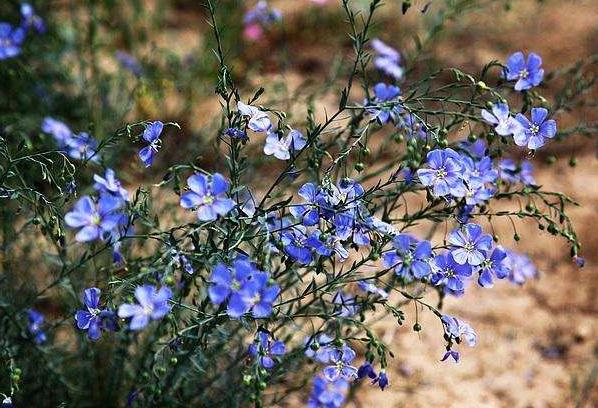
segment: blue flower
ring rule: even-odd
[[[238,318],[251,310],[253,318],[267,318],[272,314],[274,302],[280,293],[280,287],[277,285],[267,285],[270,277],[268,273],[259,271],[255,271],[252,275],[250,280],[246,281],[238,292],[232,295],[229,301],[228,308],[228,313],[231,318]]]
[[[292,215],[301,220],[302,224],[308,226],[312,226],[318,224],[320,219],[320,205],[325,203],[325,198],[323,195],[321,190],[313,183],[306,183],[298,190],[298,195],[305,200],[303,204],[297,205],[292,205],[289,209]]]
[[[374,86],[374,97],[369,101],[364,101],[365,108],[370,115],[372,115],[372,120],[376,120],[381,124],[385,124],[390,121],[396,123],[399,119],[402,109],[399,98],[401,94],[400,88],[393,85],[383,83],[379,83]]]
[[[97,154],[98,144],[97,140],[87,133],[82,131],[81,133],[72,135],[66,142],[66,149],[69,156],[78,160],[85,160],[98,161],[99,158]]]
[[[340,408],[344,403],[349,386],[348,382],[342,378],[340,378],[334,381],[329,381],[325,378],[321,376],[315,376],[313,382],[313,388],[308,401],[308,408]]]
[[[390,268],[394,268],[395,272],[398,276],[410,279],[414,278],[419,279],[426,277],[431,271],[428,261],[432,255],[431,244],[428,240],[420,241],[409,235],[405,234],[400,234],[393,238],[393,245],[394,249],[383,254],[383,262],[385,267]]]
[[[75,315],[77,326],[80,330],[87,330],[88,338],[93,341],[97,341],[102,336],[102,330],[110,330],[114,331],[116,328],[116,321],[114,313],[112,311],[105,309],[101,309],[99,305],[101,290],[92,286],[92,288],[85,289],[83,299],[86,309],[78,310]]]
[[[376,382],[382,391],[389,385],[389,383],[388,376],[384,370],[382,370],[378,376],[372,383],[372,384],[376,384]]]
[[[531,113],[531,121],[521,113],[517,114],[516,121],[521,125],[515,129],[514,136],[515,143],[519,146],[527,146],[528,148],[533,150],[542,147],[546,142],[546,138],[552,138],[556,135],[557,131],[556,121],[551,119],[547,120],[548,112],[545,108],[532,108]]]
[[[335,339],[324,333],[320,333],[320,334],[311,338],[307,337],[305,343],[305,355],[308,357],[325,364],[330,361],[330,353],[334,349],[332,345]]]
[[[273,303],[280,293],[280,287],[276,285],[269,285],[269,274],[258,270],[250,261],[243,257],[238,257],[233,263],[233,267],[229,268],[221,263],[215,267],[210,278],[212,285],[207,289],[211,302],[218,305],[228,300],[227,313],[232,318],[238,318],[251,310],[253,318],[265,318],[271,316]]]
[[[104,239],[123,222],[123,214],[116,211],[121,207],[122,202],[118,199],[112,196],[105,195],[98,200],[97,204],[88,196],[84,196],[79,199],[72,210],[65,215],[65,223],[72,228],[82,228],[76,235],[75,239],[80,242],[84,242],[93,241],[99,239]]]
[[[376,38],[371,41],[371,46],[377,55],[374,57],[373,62],[375,67],[389,76],[397,80],[401,80],[403,78],[404,70],[400,65],[400,55],[398,51]]]
[[[542,82],[544,74],[544,69],[541,68],[542,60],[540,56],[534,53],[530,53],[526,62],[524,54],[521,52],[517,52],[509,56],[506,66],[505,75],[506,79],[510,81],[517,81],[514,87],[516,91],[528,90],[538,85]]]
[[[220,173],[215,173],[211,176],[207,176],[203,174],[196,173],[188,178],[187,183],[191,191],[185,192],[180,199],[180,205],[186,209],[193,209],[197,211],[197,216],[200,221],[214,221],[220,216],[226,215],[235,206],[234,201],[226,196],[229,186],[228,182]]]
[[[14,29],[9,23],[0,22],[0,60],[11,58],[17,56],[21,53],[21,47],[24,41],[26,33],[24,29],[19,27]]]
[[[484,287],[493,287],[493,276],[499,279],[503,279],[509,275],[509,270],[503,261],[507,255],[503,248],[497,247],[492,252],[488,251],[483,262],[479,265],[478,270],[479,274],[478,283]]]
[[[143,148],[139,151],[139,157],[146,167],[150,167],[153,163],[155,154],[159,151],[161,144],[160,136],[163,130],[163,123],[159,121],[155,121],[148,124],[142,136],[145,141],[150,145]]]
[[[328,381],[333,382],[341,378],[347,380],[351,380],[357,377],[358,369],[351,365],[351,364],[357,354],[347,345],[343,345],[342,348],[337,348],[331,351],[330,358],[331,365],[327,366],[323,369],[323,375]]]
[[[238,293],[242,287],[250,278],[256,269],[250,262],[241,258],[234,260],[232,270],[224,264],[220,263],[214,268],[210,277],[210,281],[212,284],[208,289],[208,294],[212,303],[218,305],[224,302],[234,293]]]
[[[433,266],[433,274],[431,278],[431,284],[438,286],[443,285],[450,290],[450,293],[457,295],[462,294],[464,290],[464,281],[472,275],[472,269],[470,265],[461,265],[457,263],[449,253],[437,255],[434,259]]]
[[[287,160],[291,158],[291,153],[302,149],[307,145],[307,140],[302,133],[296,130],[291,130],[286,137],[280,138],[276,132],[269,133],[266,139],[266,143],[264,147],[264,154],[273,156],[280,160]]]
[[[247,127],[255,132],[262,133],[269,132],[272,127],[272,124],[269,118],[268,114],[253,106],[242,103],[240,100],[237,104],[237,108],[239,112],[242,116],[249,117]]]
[[[64,149],[67,145],[67,143],[73,136],[71,129],[64,123],[50,117],[46,117],[43,121],[41,127],[43,132],[47,133],[53,136],[57,143],[60,149]]]
[[[388,293],[382,289],[377,287],[373,283],[363,280],[357,282],[358,287],[362,290],[368,293],[371,293],[379,296],[383,298],[387,298],[388,297]]]
[[[445,361],[449,358],[452,358],[457,364],[459,361],[459,352],[452,350],[451,348],[454,342],[459,343],[463,340],[471,347],[475,347],[477,340],[477,335],[470,325],[450,315],[443,315],[441,318],[444,328],[445,334],[445,338],[448,342],[445,353],[441,361]]]
[[[366,377],[368,377],[371,379],[375,379],[377,376],[373,367],[370,363],[366,361],[359,367],[357,373],[357,377],[358,379],[362,379]]]
[[[286,350],[285,344],[282,341],[273,339],[270,334],[262,331],[258,332],[254,341],[249,347],[248,354],[254,358],[258,358],[259,363],[263,368],[270,369],[274,366],[275,363],[274,358],[285,354]]]
[[[312,248],[317,254],[325,257],[329,257],[336,253],[339,257],[342,262],[347,259],[349,255],[348,251],[342,245],[336,236],[323,234],[320,230],[316,230],[306,239],[306,245]]]
[[[478,224],[468,223],[464,227],[455,229],[449,234],[448,241],[451,245],[451,255],[456,262],[461,265],[468,264],[474,266],[480,265],[485,260],[485,251],[489,251],[492,245],[492,237],[487,234],[483,234],[482,228]]]
[[[414,138],[422,140],[427,140],[426,125],[418,119],[413,113],[408,113],[401,116],[401,120],[397,122],[397,127],[405,132],[405,136],[409,139],[413,139]]]
[[[460,156],[453,150],[448,148],[443,150],[438,149],[430,151],[427,155],[427,161],[429,168],[417,170],[417,174],[420,181],[424,186],[432,188],[433,195],[437,197],[443,197],[451,194],[456,197],[460,197],[464,196],[465,192],[462,179],[462,166]]]
[[[521,285],[530,279],[538,277],[538,272],[534,264],[527,255],[520,254],[513,251],[507,251],[507,255],[504,262],[509,271],[508,278],[510,282]]]
[[[473,347],[477,344],[477,335],[473,329],[469,324],[449,315],[443,315],[441,318],[444,327],[445,333],[451,340],[465,340],[468,346]]]
[[[121,304],[118,310],[118,316],[121,318],[131,318],[129,326],[130,330],[140,330],[146,327],[150,320],[157,320],[161,319],[170,312],[171,308],[169,301],[172,297],[172,291],[167,287],[162,287],[158,290],[155,286],[149,285],[138,286],[135,290],[135,298],[139,304]]]
[[[286,230],[281,233],[281,241],[283,245],[283,250],[288,256],[301,264],[306,265],[312,262],[313,258],[313,252],[307,241],[308,237],[305,228],[301,226],[296,226]]]
[[[473,188],[478,188],[490,183],[495,183],[498,177],[498,171],[494,169],[492,159],[487,156],[482,157],[476,161],[467,156],[462,156],[463,174],[463,179],[467,185]]]
[[[125,202],[129,201],[129,194],[127,190],[123,188],[121,183],[116,177],[114,170],[107,168],[105,171],[105,175],[103,178],[95,173],[93,178],[95,182],[93,187],[101,194],[105,194],[110,195],[116,198]]]
[[[33,309],[28,309],[28,324],[27,328],[29,332],[33,337],[33,341],[37,344],[41,344],[47,341],[47,337],[45,333],[42,328],[44,321],[44,316],[39,312]]]
[[[33,28],[40,34],[46,33],[46,27],[44,21],[39,16],[35,14],[33,7],[28,3],[21,3],[21,14],[23,21],[21,26],[27,29]]]
[[[359,310],[355,297],[346,293],[343,290],[339,290],[333,297],[332,301],[336,306],[334,312],[335,316],[346,317],[351,317],[355,315]]]
[[[481,112],[482,118],[488,123],[494,126],[495,131],[498,135],[505,136],[512,135],[517,127],[519,125],[513,121],[516,120],[510,115],[509,106],[505,103],[495,103],[492,107],[492,113],[484,109]]]
[[[359,218],[360,209],[355,209],[336,214],[333,221],[336,236],[341,240],[347,240],[351,237],[353,244],[360,246],[365,246],[370,245],[370,239],[368,235],[371,228],[367,225],[366,219],[361,221]]]

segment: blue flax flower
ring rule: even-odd
[[[233,294],[230,299],[228,305],[228,313],[231,318],[238,318],[251,310],[253,318],[267,318],[272,314],[273,308],[273,304],[280,292],[280,287],[277,285],[268,285],[270,277],[268,273],[256,270],[253,274],[250,280],[246,281],[241,288],[238,293]]]
[[[358,287],[365,292],[374,294],[379,296],[382,298],[386,298],[388,297],[388,293],[384,290],[378,287],[372,283],[364,280],[362,280],[357,282]]]
[[[507,255],[504,261],[509,271],[508,278],[510,282],[520,285],[524,284],[527,280],[538,277],[538,271],[530,258],[525,255],[517,253],[513,251],[507,251]]]
[[[84,242],[93,241],[99,239],[106,239],[110,234],[114,230],[123,222],[123,214],[117,211],[121,207],[122,203],[120,200],[112,196],[105,195],[99,199],[96,204],[90,196],[84,196],[79,199],[72,210],[65,215],[65,223],[72,228],[81,228],[74,238],[79,242]]]
[[[116,177],[115,171],[107,167],[104,177],[95,174],[93,178],[95,183],[93,187],[101,194],[105,194],[113,196],[122,201],[125,202],[129,201],[129,194],[127,190],[123,188],[121,183]]]
[[[333,344],[334,340],[335,339],[325,333],[320,333],[319,335],[311,337],[307,337],[305,340],[305,354],[306,356],[319,362],[325,364],[330,362],[330,354],[334,349]]]
[[[272,124],[267,113],[262,111],[254,106],[248,105],[240,101],[237,104],[237,108],[240,114],[245,117],[249,117],[249,119],[247,127],[255,132],[262,133],[268,132],[272,129]]]
[[[504,262],[507,255],[503,248],[497,247],[492,252],[488,251],[483,262],[478,267],[479,276],[478,281],[479,285],[485,287],[493,287],[493,277],[499,279],[503,279],[509,275],[509,270]]]
[[[468,223],[464,227],[455,229],[449,234],[448,241],[451,245],[451,255],[456,262],[461,265],[468,264],[474,266],[480,265],[485,259],[485,251],[489,251],[492,245],[492,238],[489,234],[484,234],[481,227],[478,224]]]
[[[357,354],[347,345],[343,345],[341,348],[337,348],[331,351],[330,358],[331,365],[327,366],[323,369],[323,376],[329,381],[333,382],[341,378],[347,380],[351,380],[357,377],[357,368],[351,365],[351,364]]]
[[[260,366],[267,369],[271,369],[275,363],[274,358],[284,355],[286,351],[285,343],[279,340],[274,340],[270,334],[260,331],[256,336],[255,340],[249,347],[248,352],[251,357],[258,359]]]
[[[399,120],[402,109],[400,99],[401,92],[399,87],[392,85],[383,83],[379,83],[374,86],[374,97],[369,101],[364,102],[367,112],[372,116],[372,120],[376,120],[381,124],[385,124],[391,121],[395,123]]]
[[[135,298],[139,304],[121,304],[118,310],[118,316],[121,318],[131,318],[129,326],[130,330],[140,330],[146,327],[150,320],[157,320],[161,319],[170,312],[171,308],[169,301],[172,297],[172,291],[166,286],[162,287],[158,290],[155,286],[149,285],[138,286],[135,290]]]
[[[22,3],[20,8],[21,14],[23,21],[21,26],[27,29],[33,28],[40,34],[46,33],[46,26],[43,20],[39,16],[35,14],[33,7],[28,3]]]
[[[417,174],[420,181],[424,186],[432,188],[433,195],[437,197],[443,197],[450,194],[456,197],[461,197],[465,195],[464,187],[462,177],[462,170],[461,157],[453,150],[448,148],[441,150],[439,149],[431,151],[427,154],[427,162],[429,168],[417,170]]]
[[[308,237],[305,228],[302,226],[295,226],[285,230],[281,234],[281,240],[284,252],[291,258],[301,264],[306,265],[312,262],[313,258],[313,250],[308,244]]]
[[[388,268],[394,268],[395,272],[398,276],[410,279],[420,279],[427,276],[432,271],[428,262],[432,255],[431,244],[428,240],[420,241],[409,235],[405,234],[400,234],[393,238],[393,244],[394,250],[384,253],[383,258],[384,266]]]
[[[97,288],[93,287],[85,290],[83,298],[85,309],[79,310],[75,313],[75,318],[77,326],[80,330],[86,330],[89,339],[96,342],[101,336],[103,330],[109,330],[114,331],[116,328],[116,323],[115,314],[109,310],[100,308],[100,299],[101,291]]]
[[[388,377],[384,369],[383,371],[382,369],[377,378],[376,377],[372,383],[373,384],[378,384],[378,385],[383,392],[385,388],[389,385],[389,382]]]
[[[355,315],[359,310],[355,297],[347,293],[340,289],[333,297],[332,301],[336,306],[334,312],[335,316],[346,317],[351,317]]]
[[[78,160],[85,160],[98,161],[99,158],[97,154],[98,144],[97,140],[87,133],[85,132],[81,132],[73,135],[66,141],[66,150],[69,156]]]
[[[524,54],[521,52],[517,52],[509,56],[506,66],[505,75],[506,79],[510,81],[517,81],[514,87],[516,91],[528,90],[538,85],[542,82],[544,75],[544,69],[541,68],[542,60],[540,56],[534,53],[530,53],[526,61]]]
[[[239,292],[242,287],[250,278],[256,269],[249,261],[243,258],[237,258],[233,263],[233,267],[229,268],[225,264],[220,263],[214,268],[210,277],[210,281],[212,284],[208,289],[208,294],[212,303],[218,305],[224,302],[233,294]]]
[[[368,377],[373,380],[377,377],[377,375],[371,363],[366,361],[359,367],[357,373],[357,377],[358,379],[362,379],[366,377]]]
[[[21,47],[24,41],[26,33],[24,29],[19,27],[17,28],[12,27],[9,23],[0,22],[0,60],[11,58],[17,56],[21,53]]]
[[[46,117],[43,121],[41,127],[43,132],[47,133],[53,136],[57,143],[60,149],[64,149],[67,145],[67,143],[73,136],[71,129],[64,123],[55,119],[50,117]]]
[[[302,133],[297,130],[291,130],[287,136],[280,138],[276,132],[269,133],[266,139],[266,143],[264,147],[264,153],[267,155],[272,155],[280,160],[287,160],[291,158],[291,153],[302,149],[307,145],[307,140]]]
[[[319,375],[313,378],[313,388],[308,401],[308,408],[340,408],[344,402],[349,388],[349,384],[345,379],[341,378],[334,381],[329,381],[325,378]]]
[[[41,344],[47,341],[47,337],[45,333],[42,328],[44,321],[44,316],[39,312],[33,309],[28,309],[28,323],[27,328],[29,332],[33,337],[33,341],[37,344]]]
[[[444,328],[445,333],[445,337],[449,343],[446,351],[441,361],[444,361],[451,357],[455,362],[459,362],[459,352],[450,349],[453,342],[459,343],[464,339],[469,347],[474,347],[477,342],[477,335],[470,325],[450,315],[443,315],[441,318]]]
[[[433,266],[434,273],[431,278],[431,283],[437,286],[443,285],[449,289],[452,294],[458,295],[463,293],[465,285],[464,281],[472,275],[472,269],[470,265],[461,265],[457,263],[449,253],[437,255],[434,259]]]
[[[139,157],[146,167],[150,167],[153,163],[155,154],[159,151],[161,144],[160,136],[163,130],[163,123],[159,121],[155,121],[148,124],[142,136],[145,141],[150,145],[143,148],[139,151]]]
[[[531,113],[531,121],[521,113],[517,114],[516,121],[521,125],[514,131],[514,142],[519,146],[526,146],[530,149],[537,149],[541,147],[546,143],[546,139],[551,139],[556,135],[557,131],[556,121],[551,119],[547,119],[548,111],[544,108],[532,108]]]
[[[377,53],[373,60],[374,66],[379,70],[383,72],[387,75],[397,80],[401,80],[404,74],[404,70],[400,65],[400,55],[398,51],[389,46],[379,39],[375,38],[371,43],[372,49]]]
[[[220,216],[226,215],[234,206],[234,201],[226,196],[229,186],[228,182],[220,173],[215,173],[209,177],[203,174],[195,174],[189,177],[187,181],[190,191],[181,195],[180,204],[184,209],[195,209],[197,212],[197,216],[200,221],[214,221]]]
[[[488,123],[494,126],[495,131],[498,135],[505,136],[512,135],[514,132],[518,124],[514,122],[515,119],[510,115],[509,106],[505,103],[495,103],[492,107],[492,112],[484,109],[481,112],[482,118]]]

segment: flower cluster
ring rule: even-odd
[[[498,177],[498,171],[494,168],[492,159],[487,156],[477,157],[458,153],[450,148],[432,150],[427,154],[427,168],[417,170],[418,178],[423,185],[431,189],[431,193],[436,197],[452,198],[457,200],[463,199],[466,205],[473,206],[482,204],[489,200],[495,193],[493,185]]]
[[[210,277],[211,284],[208,290],[210,300],[217,305],[227,302],[227,314],[234,319],[238,319],[250,311],[254,318],[267,318],[272,314],[273,304],[280,292],[280,286],[270,283],[270,274],[257,269],[253,263],[244,257],[239,257],[233,261],[231,268],[221,263],[214,268]]]

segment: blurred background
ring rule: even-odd
[[[392,319],[378,324],[377,330],[393,347],[396,357],[390,364],[391,386],[382,393],[375,387],[347,406],[364,407],[531,407],[598,406],[598,243],[595,230],[598,223],[598,150],[595,138],[579,136],[547,147],[533,159],[537,183],[551,190],[561,191],[575,198],[581,206],[569,210],[579,233],[586,264],[581,270],[571,262],[566,246],[550,239],[549,234],[523,222],[518,233],[527,240],[504,242],[518,251],[528,253],[540,271],[539,279],[518,287],[500,281],[491,292],[472,285],[463,298],[446,300],[445,310],[470,322],[479,335],[478,347],[465,350],[458,366],[439,362],[439,352],[443,345],[432,316],[422,315],[423,331],[416,335],[411,329],[413,321],[399,327]],[[53,115],[64,119],[79,131],[88,127],[100,139],[127,121],[149,119],[178,122],[184,130],[176,134],[176,142],[166,143],[161,162],[147,172],[130,159],[138,148],[130,146],[111,158],[113,166],[123,170],[128,185],[135,185],[175,163],[182,150],[196,156],[206,168],[222,166],[209,154],[221,111],[214,92],[217,62],[210,50],[215,47],[206,11],[198,0],[40,1],[40,15],[55,14],[49,35],[38,39],[24,52],[44,55],[47,61],[6,71],[4,88],[28,83],[11,79],[43,76],[64,92],[61,101],[45,99],[43,84],[22,85],[36,88],[38,97],[22,126],[24,132],[39,126],[42,116]],[[598,39],[598,0],[477,0],[412,1],[412,7],[403,15],[400,0],[386,0],[388,10],[377,18],[374,34],[402,52],[407,68],[407,82],[442,65],[477,73],[490,60],[505,61],[509,54],[519,50],[541,54],[547,71],[570,67],[580,60],[587,62],[590,79],[598,74]],[[282,21],[264,29],[255,39],[243,32],[243,12],[256,1],[222,0],[218,3],[223,46],[237,83],[250,94],[260,87],[266,88],[260,104],[268,107],[268,98],[276,94],[276,108],[286,110],[299,98],[312,98],[319,114],[336,109],[337,96],[325,88],[343,74],[339,61],[353,52],[339,1],[274,0],[269,3],[282,12]],[[595,103],[561,114],[559,128],[598,120]],[[23,90],[16,99],[0,98],[0,110],[5,113],[26,102],[17,99],[33,93]],[[17,2],[1,1],[0,10],[5,16],[17,10]],[[54,64],[58,61],[73,62],[66,71]],[[354,0],[354,8],[367,7],[367,1]],[[598,94],[590,86],[588,99],[595,101]],[[514,232],[505,224],[503,234],[510,237]],[[62,49],[60,56],[46,51]],[[10,95],[18,95],[18,90],[10,89]],[[86,57],[74,60],[75,53]]]

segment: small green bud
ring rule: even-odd
[[[472,133],[468,137],[468,141],[473,142],[477,141],[478,138],[477,135],[476,135]]]
[[[170,364],[174,366],[175,365],[178,363],[178,359],[176,357],[172,357],[170,360]]]
[[[267,387],[267,386],[266,382],[262,381],[258,383],[258,389],[262,391],[266,389]]]
[[[415,323],[413,327],[413,330],[416,332],[420,332],[422,330],[422,326],[418,323]]]
[[[364,163],[360,162],[359,162],[355,164],[354,168],[359,172],[363,171],[365,167]]]
[[[514,240],[518,242],[519,240],[520,242],[520,237],[516,232],[513,237]]]
[[[577,164],[577,159],[575,157],[571,157],[569,161],[569,166],[571,167],[575,167]]]

